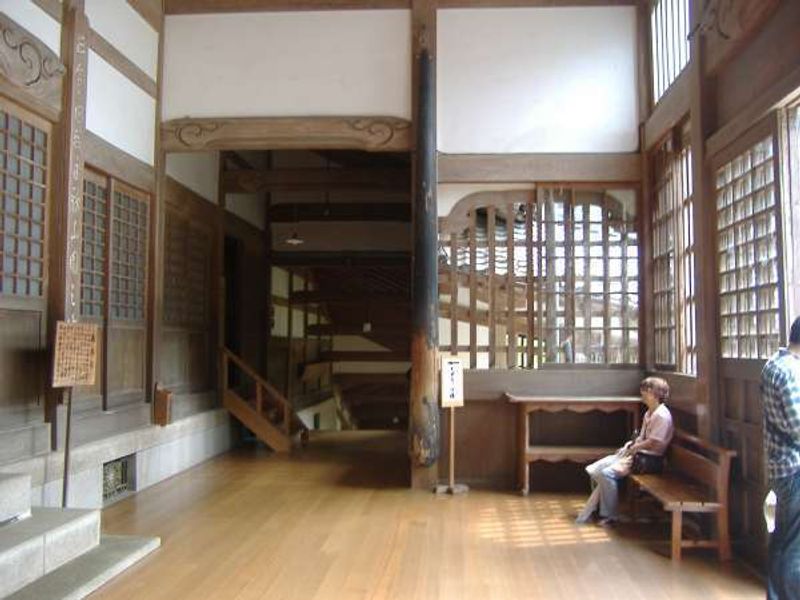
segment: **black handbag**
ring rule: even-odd
[[[658,474],[663,472],[664,463],[664,459],[663,455],[655,455],[642,452],[637,452],[634,456],[631,468],[631,472],[635,474]]]

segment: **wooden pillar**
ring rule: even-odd
[[[64,1],[62,29],[61,58],[67,70],[62,101],[62,120],[55,128],[53,157],[59,157],[54,162],[53,189],[49,237],[48,338],[52,349],[55,338],[55,325],[58,320],[77,321],[80,315],[80,292],[85,131],[86,116],[88,38],[89,27],[84,11],[83,0]],[[61,390],[48,390],[45,407],[45,420],[51,424],[51,445],[55,450],[57,442],[56,408],[61,398]]]
[[[146,389],[145,398],[149,403],[154,400],[155,388],[160,379],[161,346],[163,317],[164,283],[165,199],[166,187],[166,153],[161,150],[160,134],[161,116],[161,100],[163,61],[164,17],[162,13],[158,44],[157,91],[155,117],[155,173],[156,179],[155,194],[150,203],[150,230],[148,256],[147,303],[147,340]]]
[[[719,333],[717,327],[718,296],[717,291],[716,206],[713,184],[714,179],[706,156],[705,141],[709,132],[713,130],[713,92],[704,73],[704,52],[703,35],[693,35],[691,42],[691,60],[688,67],[691,78],[690,93],[690,116],[693,188],[693,212],[695,231],[695,273],[697,340],[698,409],[702,411],[698,416],[698,433],[705,438],[717,441],[718,435],[712,424],[720,422],[717,405]],[[699,22],[702,17],[703,8],[698,0],[690,3],[692,10],[692,25]]]
[[[413,158],[414,170],[412,220],[413,234],[411,376],[409,417],[409,450],[411,462],[411,487],[418,489],[431,489],[438,481],[437,465],[440,452],[440,415],[437,396],[438,312],[438,278],[436,124],[436,104],[434,55],[436,27],[435,5],[423,0],[415,1],[412,5],[414,22],[415,66],[414,80],[416,144]]]
[[[226,153],[221,151],[218,158],[217,218],[216,222],[213,260],[214,260],[212,273],[213,277],[212,293],[215,304],[216,327],[212,331],[213,340],[212,347],[212,353],[216,357],[218,404],[223,405],[225,390],[228,384],[228,374],[224,355],[222,351],[228,344],[225,338],[226,328],[226,307],[225,256],[226,216],[227,206],[224,179],[226,164]]]

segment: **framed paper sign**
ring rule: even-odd
[[[53,387],[91,386],[95,384],[99,334],[97,325],[86,323],[76,323],[60,321],[57,324],[53,370]]]
[[[456,358],[443,357],[441,368],[441,400],[443,408],[454,407],[462,407],[464,403],[464,388],[463,365],[460,359]]]

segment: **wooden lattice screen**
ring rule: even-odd
[[[440,314],[450,325],[440,328],[440,345],[452,354],[461,355],[471,368],[536,367],[544,363],[638,363],[639,279],[639,252],[636,225],[636,196],[632,190],[596,190],[541,187],[524,201],[510,201],[500,192],[482,206],[471,207],[467,216],[468,226],[454,231],[444,222],[441,235]]]
[[[720,296],[720,321],[721,351],[723,358],[767,358],[778,348],[781,337],[781,275],[779,230],[780,216],[776,200],[774,136],[770,135],[755,144],[717,170],[716,187]]]
[[[667,138],[655,151],[653,158],[654,184],[654,202],[652,215],[654,344],[656,365],[675,368],[684,373],[695,374],[697,366],[696,330],[695,255],[691,169],[691,151],[688,144],[689,132],[685,127],[680,136]]]
[[[211,237],[210,233],[192,224],[190,220],[167,209],[165,224],[164,322],[168,324],[202,329],[206,325],[208,317],[208,301]]]
[[[111,229],[111,317],[115,319],[134,321],[144,320],[145,310],[145,296],[147,261],[148,217],[148,204],[146,195],[121,184],[114,184]]]
[[[46,203],[49,165],[47,160],[48,154],[49,124],[20,110],[9,111],[5,104],[0,104],[0,170],[3,176],[2,203],[0,207],[0,294],[40,298],[44,296],[45,262]]]
[[[83,237],[82,242],[81,291],[81,316],[103,318],[105,308],[108,232],[108,186],[105,178],[86,169],[85,173],[82,224]]]
[[[650,7],[650,21],[651,51],[653,82],[653,100],[657,102],[677,78],[689,61],[690,45],[688,39],[690,19],[688,0],[652,0]]]

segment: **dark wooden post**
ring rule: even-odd
[[[435,83],[435,70],[423,29],[417,61],[416,141],[414,158],[413,239],[411,374],[409,422],[409,449],[411,461],[411,484],[413,488],[432,488],[438,480],[437,463],[440,452],[440,417],[437,399],[438,305],[437,206],[436,194],[437,176],[436,164]]]
[[[55,128],[53,157],[60,157],[54,163],[52,214],[49,246],[50,250],[48,302],[48,325],[50,348],[54,345],[57,320],[77,321],[80,315],[80,292],[84,163],[84,149],[86,114],[88,41],[89,28],[82,0],[72,0],[64,3],[64,16],[62,27],[61,57],[67,69],[67,76],[64,80],[63,110],[60,124]],[[61,396],[61,390],[51,389],[46,396],[45,418],[51,425],[51,442],[54,449],[57,442],[56,408]]]

